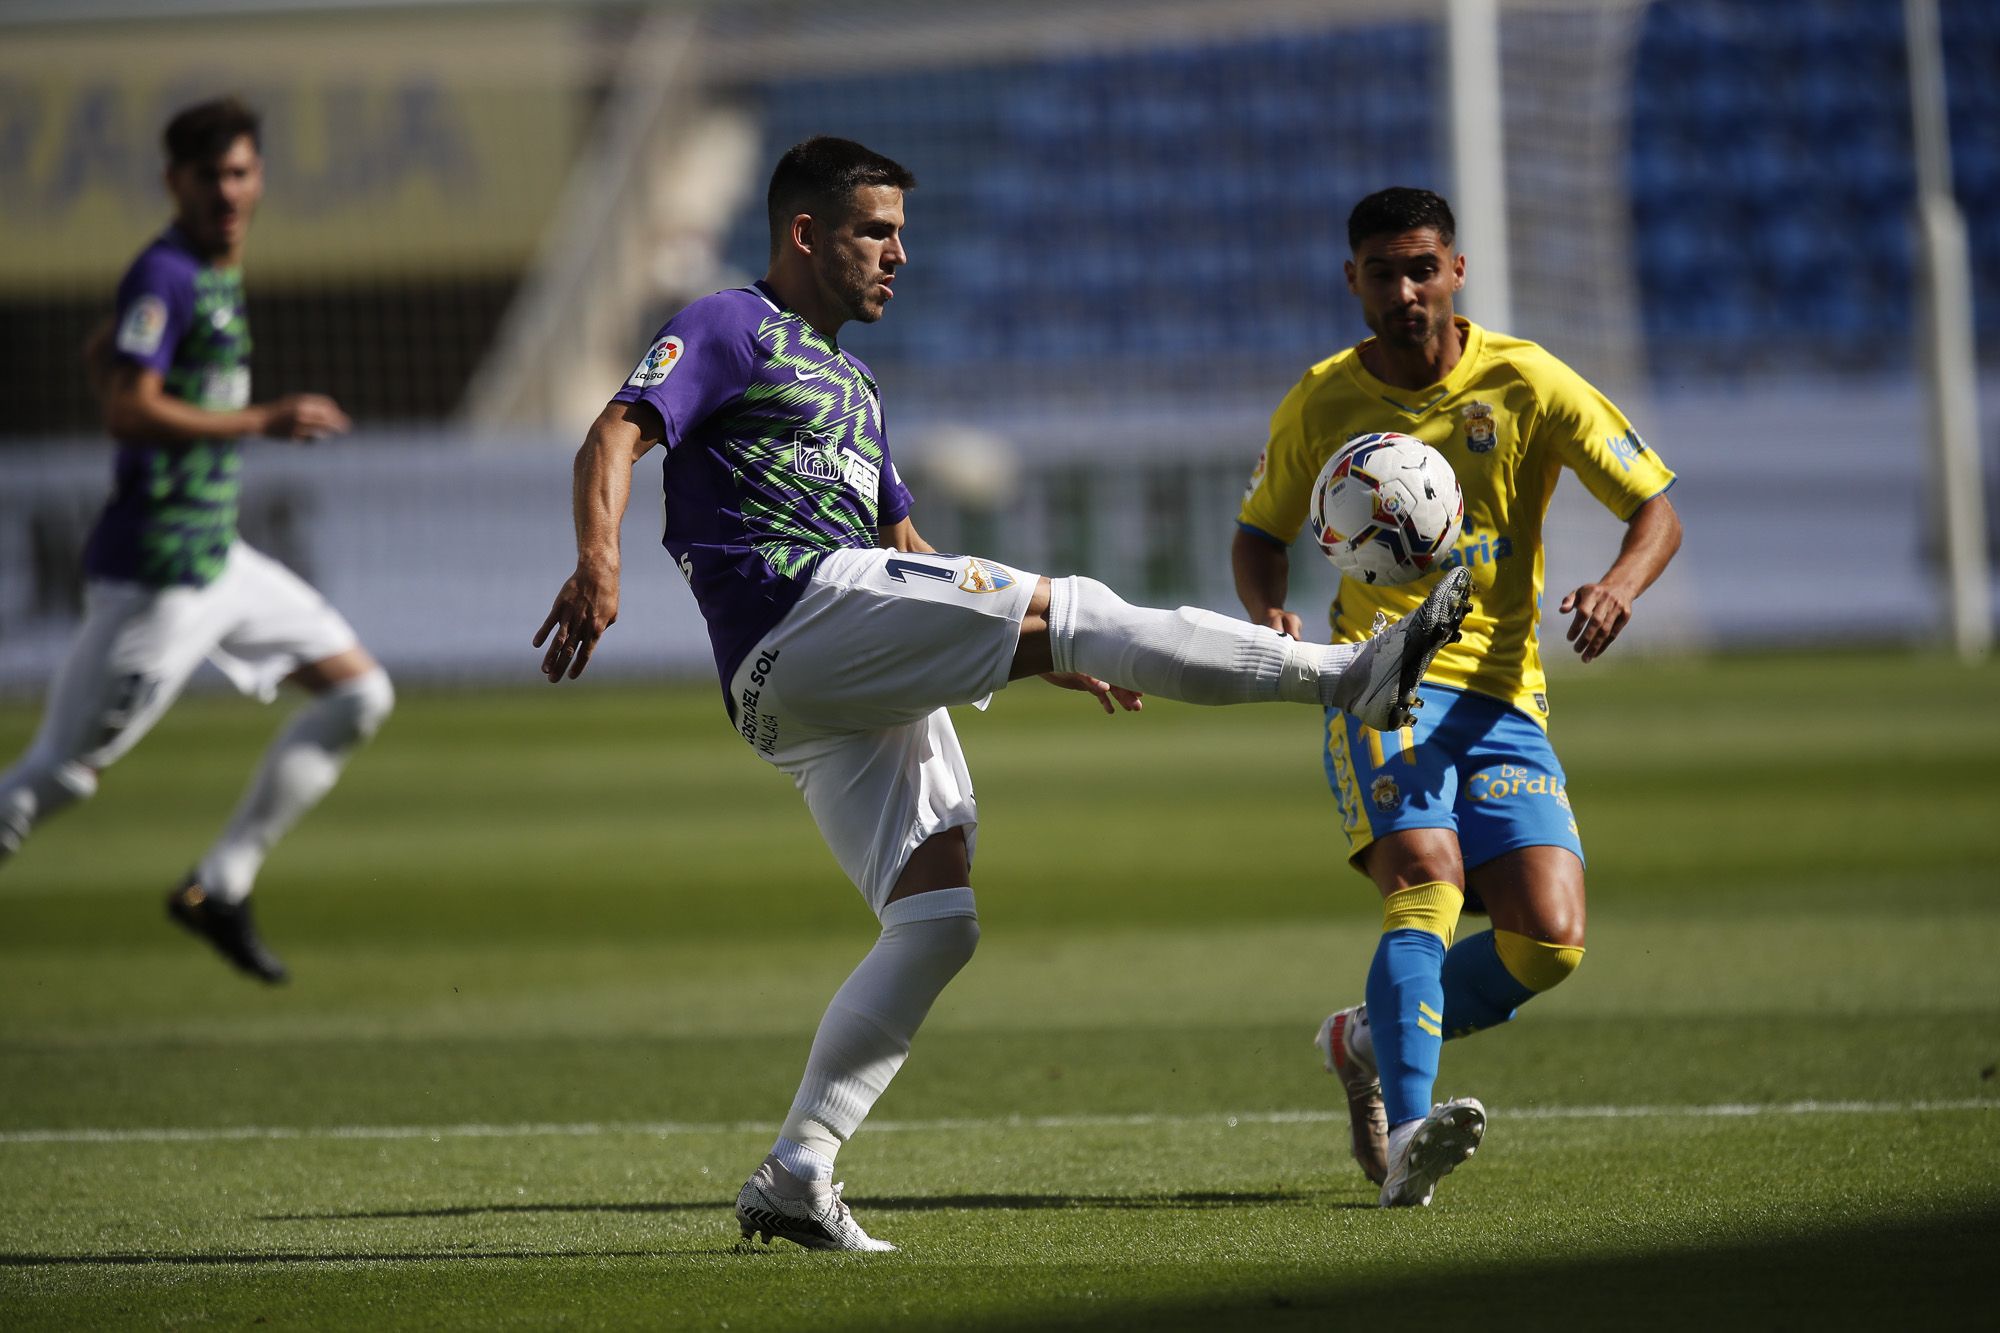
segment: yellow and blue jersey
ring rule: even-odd
[[[1268,444],[1244,498],[1238,523],[1252,533],[1288,547],[1305,523],[1313,485],[1326,460],[1351,437],[1383,430],[1415,436],[1440,451],[1456,472],[1465,500],[1463,528],[1456,548],[1436,569],[1466,564],[1473,575],[1473,606],[1462,627],[1463,639],[1440,650],[1425,679],[1500,699],[1546,726],[1546,683],[1537,637],[1544,575],[1543,521],[1563,467],[1572,470],[1591,494],[1621,520],[1628,520],[1644,502],[1668,489],[1675,478],[1616,406],[1568,366],[1535,343],[1482,329],[1460,318],[1465,349],[1445,380],[1414,392],[1386,385],[1364,369],[1357,346],[1314,365],[1274,412]],[[1427,578],[1392,587],[1342,580],[1329,614],[1335,642],[1364,639],[1378,610],[1396,619],[1416,609],[1431,584]]]

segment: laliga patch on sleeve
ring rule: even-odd
[[[128,308],[117,334],[115,347],[121,352],[142,357],[151,356],[159,350],[168,322],[167,304],[157,295],[148,294],[141,297]]]
[[[653,344],[637,366],[627,382],[628,387],[649,388],[663,382],[683,357],[685,345],[681,337],[669,335],[660,339]]]
[[[1268,450],[1261,451],[1243,493],[1243,498],[1245,502],[1255,495],[1267,472],[1267,458]]]

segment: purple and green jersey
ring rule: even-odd
[[[112,492],[85,549],[84,568],[89,578],[135,582],[153,586],[206,585],[219,573],[236,536],[240,451],[234,438],[182,442],[119,440]],[[136,258],[118,288],[114,353],[118,361],[161,373],[166,394],[211,411],[233,411],[248,404],[250,341],[239,269],[213,267],[193,252],[179,232],[171,227]]]
[[[724,689],[742,660],[792,607],[822,555],[835,549],[876,547],[879,528],[906,518],[912,502],[890,459],[876,385],[866,367],[785,307],[765,282],[717,293],[688,305],[662,328],[614,401],[646,403],[658,412],[664,427],[664,545],[687,579],[705,618]]]

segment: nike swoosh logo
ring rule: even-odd
[[[828,372],[823,370],[817,371],[801,371],[795,371],[795,376],[798,381],[806,381],[822,379],[827,377]]]

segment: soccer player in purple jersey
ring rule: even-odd
[[[241,541],[236,532],[241,438],[256,435],[306,443],[347,430],[349,420],[333,400],[313,393],[251,403],[241,265],[247,234],[264,187],[257,115],[233,97],[189,107],[172,118],[164,133],[173,223],[136,258],[118,288],[115,318],[92,341],[92,372],[117,449],[113,490],[83,553],[88,581],[84,625],[52,685],[40,731],[26,754],[0,777],[0,862],[12,855],[42,818],[96,793],[99,773],[135,746],[171,704],[200,660],[213,661],[242,692],[268,700],[286,680],[312,695],[275,740],[221,837],[167,898],[169,918],[206,940],[236,967],[268,983],[288,975],[254,929],[248,898],[270,847],[333,786],[350,753],[375,732],[394,704],[390,681],[337,611],[296,575]]]
[[[1380,727],[1400,725],[1427,662],[1455,634],[1466,604],[1464,571],[1445,579],[1417,610],[1366,643],[1319,646],[1203,610],[1135,608],[1089,577],[1046,578],[986,559],[938,553],[920,537],[890,454],[874,377],[836,342],[843,324],[880,319],[904,264],[904,195],[916,182],[906,168],[851,141],[816,137],[788,150],[775,169],[768,196],[772,257],[762,282],[700,299],[669,321],[591,428],[576,458],[572,499],[579,560],[534,640],[551,683],[580,675],[619,610],[619,529],[637,459],[664,442],[665,542],[704,611],[730,718],[751,748],[794,780],[831,850],[881,922],[881,935],[824,1012],[800,1087],[771,1152],[741,1189],[735,1211],[742,1232],[829,1250],[893,1250],[856,1224],[832,1180],[835,1157],[895,1075],[935,998],[970,958],[979,935],[970,871],[977,828],[972,783],[946,707],[974,703],[1026,675],[1092,694],[1107,713],[1140,708],[1143,693],[1207,705],[1280,700],[1344,708]]]

